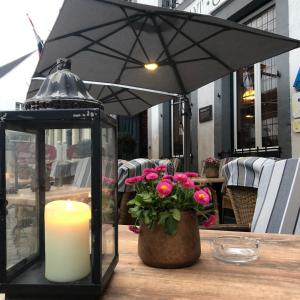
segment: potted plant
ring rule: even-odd
[[[173,176],[164,174],[166,166],[157,166],[159,167],[148,169],[144,169],[142,176],[138,176],[126,179],[126,185],[135,185],[136,189],[136,197],[128,202],[129,207],[129,212],[137,221],[141,228],[134,226],[130,226],[131,230],[139,234],[138,249],[138,254],[144,263],[153,267],[170,268],[184,267],[195,263],[199,258],[201,252],[200,247],[200,239],[197,218],[197,214],[203,215],[207,219],[205,223],[207,225],[213,223],[215,219],[214,215],[208,218],[205,216],[211,211],[206,209],[211,200],[211,194],[208,188],[200,189],[191,178],[199,175],[193,172],[185,173],[177,173]]]
[[[209,157],[203,161],[204,165],[204,169],[205,175],[207,178],[214,178],[219,177],[220,160],[219,160],[215,158]]]

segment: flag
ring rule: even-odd
[[[39,56],[41,56],[44,45],[44,44],[42,40],[39,35],[38,35],[36,31],[33,23],[28,14],[27,15],[27,16],[32,27],[37,41],[38,53],[39,51]]]

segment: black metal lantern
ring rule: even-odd
[[[6,294],[7,299],[97,299],[108,282],[118,261],[117,234],[117,212],[116,193],[117,171],[116,121],[103,112],[102,105],[88,94],[82,81],[69,70],[71,64],[66,60],[59,60],[58,70],[44,81],[36,96],[26,101],[24,111],[0,112],[0,273],[0,292]]]

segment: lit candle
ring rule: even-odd
[[[87,276],[90,272],[91,267],[90,262],[89,237],[89,225],[90,215],[91,215],[89,206],[85,203],[67,200],[57,200],[47,204],[45,207],[45,276],[48,280],[56,282],[69,282],[78,280]]]

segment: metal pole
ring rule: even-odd
[[[189,98],[185,95],[182,100],[184,101],[184,171],[190,171],[191,165],[191,123],[191,103]]]

